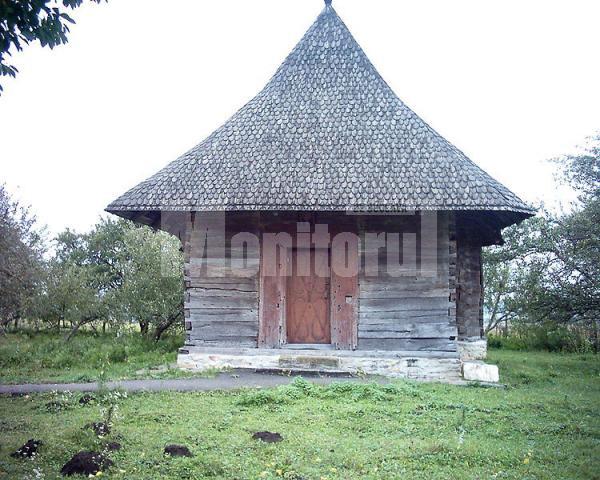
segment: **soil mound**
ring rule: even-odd
[[[260,431],[262,432],[257,432],[252,435],[252,438],[256,440],[260,440],[269,443],[279,442],[283,440],[283,438],[280,433],[265,431]]]
[[[30,458],[36,454],[39,447],[44,444],[41,440],[30,439],[22,446],[16,451],[11,454],[11,457],[16,458]]]
[[[99,471],[106,470],[114,464],[111,460],[96,452],[90,451],[81,451],[73,456],[61,469],[61,474],[64,476],[70,476],[78,474],[89,475],[96,475]]]
[[[171,456],[176,457],[180,457],[182,456],[187,457],[191,457],[193,456],[188,447],[180,445],[167,445],[164,449],[164,453]]]
[[[86,405],[93,401],[95,401],[95,397],[93,395],[89,394],[84,394],[79,400],[79,404],[82,405]]]

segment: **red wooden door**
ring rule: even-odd
[[[287,277],[286,308],[286,325],[287,343],[300,344],[331,344],[330,304],[330,281],[329,277],[318,276],[315,271],[315,262],[328,262],[329,251],[317,249],[290,249],[291,276]]]

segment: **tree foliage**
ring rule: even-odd
[[[0,77],[7,76],[15,77],[18,71],[15,66],[7,63],[7,56],[11,56],[11,49],[22,50],[23,46],[37,40],[41,45],[53,48],[68,41],[69,25],[75,23],[67,12],[81,6],[85,0],[0,0]],[[99,3],[103,0],[88,0],[95,3]],[[3,88],[0,83],[0,94]]]
[[[137,321],[143,334],[150,335],[158,341],[164,332],[183,320],[183,283],[182,278],[183,264],[178,242],[165,234],[156,234],[148,228],[128,230],[123,238],[125,250],[129,255],[123,265],[123,283],[119,291],[119,302],[123,309],[125,315]]]
[[[102,219],[89,233],[79,235],[67,230],[56,238],[54,257],[47,263],[43,291],[38,295],[35,312],[37,317],[57,328],[64,324],[70,325],[69,338],[85,325],[121,328],[138,323],[142,334],[158,341],[167,330],[180,326],[183,315],[183,294],[182,261],[178,240],[163,232],[156,232],[146,227],[138,227],[128,221]]]
[[[44,238],[43,229],[38,228],[36,218],[30,212],[29,208],[22,206],[9,195],[4,186],[0,184],[0,331],[11,321],[16,321],[25,313],[29,301],[39,282],[44,248]]]
[[[555,161],[559,166],[560,177],[578,193],[578,197],[568,212],[555,213],[542,209],[538,216],[505,230],[505,245],[488,249],[484,252],[486,289],[485,304],[488,315],[487,331],[495,328],[503,322],[518,320],[522,322],[587,325],[597,346],[597,334],[600,317],[600,134],[591,139],[583,152],[578,155],[569,155]]]
[[[65,325],[70,325],[71,328],[66,338],[69,339],[83,326],[106,318],[107,314],[106,303],[94,287],[94,280],[91,270],[85,265],[81,265],[71,261],[60,261],[53,258],[47,265],[43,290],[37,296],[32,313],[37,314],[48,326],[59,329]]]

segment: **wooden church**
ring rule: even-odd
[[[328,1],[324,9],[263,90],[201,143],[111,203],[106,211],[178,235],[185,255],[185,313],[186,345],[179,351],[178,365],[192,370],[213,367],[361,372],[431,380],[497,380],[497,372],[484,364],[481,247],[501,243],[501,230],[534,214],[532,209],[437,133],[400,100],[381,77]]]

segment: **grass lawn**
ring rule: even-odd
[[[292,385],[271,390],[241,392],[133,394],[121,399],[107,393],[98,397],[99,401],[82,406],[78,403],[79,395],[69,396],[44,395],[0,398],[0,479],[58,479],[61,466],[75,453],[84,449],[101,450],[106,440],[122,443],[122,450],[109,454],[115,465],[102,477],[133,479],[386,479],[600,479],[600,362],[597,356],[493,351],[490,360],[500,365],[502,380],[509,385],[506,389],[467,387],[397,381],[387,386],[338,384],[320,388],[300,379]],[[102,419],[108,401],[118,404],[111,433],[102,440],[83,425]],[[9,454],[31,437],[45,442],[34,460],[12,459]],[[169,442],[187,445],[195,456],[191,458],[166,458],[161,451]],[[266,430],[282,434],[282,442],[269,444],[251,439],[252,432]]]
[[[153,372],[151,367],[175,365],[177,348],[184,342],[180,336],[169,336],[157,343],[143,339],[139,334],[128,334],[117,337],[113,334],[94,334],[90,332],[81,332],[69,342],[65,342],[62,334],[25,332],[0,336],[0,384],[33,383],[94,382],[100,380],[112,380],[138,378],[151,378],[191,376],[190,373],[173,368],[168,371]]]

